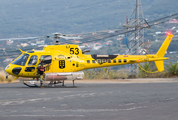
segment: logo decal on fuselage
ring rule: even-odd
[[[59,67],[60,69],[64,69],[65,67],[65,60],[59,60]]]

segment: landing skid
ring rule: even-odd
[[[26,83],[22,83],[25,85],[29,87],[40,87],[38,85],[34,84],[35,85],[30,85]]]
[[[54,81],[46,82],[48,81],[43,81],[43,86],[50,87],[56,87],[57,84],[62,84],[62,87],[65,87],[64,82],[64,80],[60,80],[58,81]],[[24,82],[26,81],[21,80],[20,82],[27,86],[27,87],[36,88],[40,87],[40,81],[28,81],[29,83]],[[74,81],[76,80],[72,80],[73,82],[73,88],[74,86]]]

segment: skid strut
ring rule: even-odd
[[[74,85],[74,79],[73,81],[73,87]]]

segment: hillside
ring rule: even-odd
[[[61,0],[63,1],[55,0],[14,0],[7,0],[1,1],[0,8],[0,38],[5,38],[23,36],[39,36],[53,33],[58,31],[67,34],[72,33],[76,33],[96,31],[119,28],[124,22],[125,24],[126,14],[130,15],[133,9],[133,5],[135,4],[135,0],[114,0],[110,1],[106,0],[91,0],[87,1],[81,0]],[[157,14],[163,14],[165,15],[170,13],[174,13],[178,3],[173,0],[168,1],[164,0],[142,0],[143,9],[145,14],[151,16],[155,14],[159,17]]]
[[[170,1],[166,0],[155,0],[148,10],[144,13],[147,14],[153,15],[152,14],[154,15],[155,14],[160,16],[173,14],[178,12],[177,8],[178,4],[177,0],[168,0]]]
[[[132,12],[127,8],[132,8],[133,4],[132,0],[128,0],[131,2],[128,5],[124,0],[120,1],[116,0],[112,0],[112,2],[105,0],[92,0],[88,1],[78,0],[72,1],[74,0],[62,0],[64,1],[53,0],[47,1],[49,0],[29,0],[31,1],[25,0],[9,0],[3,1],[0,5],[0,28],[1,26],[0,35],[3,37],[9,35],[12,37],[20,35],[21,36],[28,35],[26,36],[33,35],[43,35],[51,33],[58,31],[64,33],[76,33],[107,29],[108,28],[113,28],[119,25],[119,21],[123,21],[123,17],[125,20],[126,13]]]

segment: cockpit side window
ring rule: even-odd
[[[38,58],[36,55],[32,55],[34,56],[31,56],[30,61],[29,59],[28,65],[36,65]]]
[[[45,64],[50,64],[52,60],[52,59],[51,55],[42,55],[40,59],[43,58]]]
[[[14,64],[24,66],[26,63],[29,56],[29,54],[24,54],[22,55],[16,60],[11,64]]]

